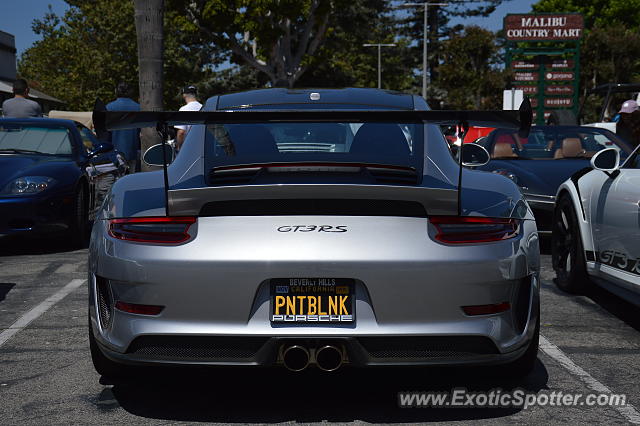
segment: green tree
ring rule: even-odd
[[[428,43],[428,73],[432,84],[427,88],[428,96],[430,103],[435,104],[440,103],[442,91],[434,83],[438,78],[439,67],[436,65],[444,59],[441,54],[442,44],[452,31],[460,31],[463,26],[459,25],[452,27],[449,22],[454,18],[467,18],[490,15],[502,3],[509,0],[474,0],[449,2],[445,7],[434,5],[428,7],[427,37]],[[394,8],[398,9],[397,17],[399,24],[399,34],[411,42],[411,52],[409,56],[413,60],[411,65],[416,71],[414,84],[414,91],[417,93],[421,91],[422,84],[423,62],[424,6],[403,8],[404,1],[392,1]],[[443,0],[422,0],[426,3],[443,3]]]
[[[400,30],[399,23],[391,13],[390,2],[383,0],[352,1],[330,17],[330,21],[325,42],[314,57],[310,59],[310,65],[307,71],[295,85],[305,87],[377,87],[377,49],[361,46],[366,43],[395,43],[396,47],[384,47],[382,53],[382,78],[383,88],[402,91],[411,91],[414,78],[412,53],[407,39],[396,37]]]
[[[471,109],[500,109],[501,95],[506,83],[507,72],[502,67],[503,62],[500,48],[495,33],[476,26],[469,26],[459,30],[453,31],[448,40],[443,42],[441,51],[442,61],[438,68],[438,78],[433,82],[442,92],[441,97],[444,101],[443,107],[448,108]]]
[[[308,68],[308,58],[313,56],[324,40],[334,3],[328,0],[184,0],[185,19],[182,27],[192,32],[194,27],[209,41],[230,50],[234,63],[241,59],[246,64],[266,74],[274,86],[285,87],[292,87]]]
[[[128,2],[110,0],[93,3],[91,8],[80,6],[80,2],[70,2],[70,7],[63,17],[56,16],[50,9],[43,19],[33,21],[33,31],[43,38],[24,52],[18,64],[19,74],[32,82],[35,87],[65,101],[69,109],[91,109],[97,96],[107,100],[113,96],[113,89],[119,80],[131,82],[137,82],[137,66],[135,36],[133,21],[133,9]]]
[[[534,12],[549,12],[553,13],[570,12],[582,13],[585,23],[584,37],[581,41],[581,64],[580,89],[584,104],[582,112],[586,122],[598,120],[602,99],[596,96],[587,96],[587,89],[606,83],[627,83],[640,81],[640,0],[541,0],[532,6]],[[619,105],[628,94],[622,94],[620,99],[613,100],[615,105]]]
[[[622,25],[631,28],[637,28],[640,24],[640,0],[541,0],[531,6],[533,11],[538,13],[543,12],[551,12],[555,13],[564,12],[577,12],[583,14],[586,28],[591,28],[598,24],[601,27]]]
[[[125,81],[136,87],[138,82],[137,48],[133,2],[126,0],[66,0],[70,7],[63,16],[57,16],[51,10],[41,19],[34,19],[33,30],[42,38],[23,53],[18,64],[18,73],[30,81],[34,87],[65,101],[69,110],[90,110],[97,96],[106,101],[113,98],[115,85],[120,81]],[[180,103],[180,89],[189,83],[196,83],[211,76],[213,67],[222,61],[221,51],[208,43],[204,44],[196,34],[185,31],[175,31],[182,16],[182,10],[176,10],[173,0],[166,0],[165,23],[166,28],[164,72],[165,80],[164,96],[167,108],[177,108]]]

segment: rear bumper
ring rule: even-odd
[[[90,309],[91,322],[96,339],[107,356],[119,362],[141,364],[270,365],[278,362],[278,349],[288,341],[315,347],[325,342],[343,346],[351,363],[358,365],[429,365],[496,364],[508,362],[523,352],[533,336],[538,317],[539,291],[539,253],[534,221],[524,221],[521,234],[515,238],[495,243],[459,246],[444,245],[432,240],[428,222],[420,218],[354,217],[334,218],[325,216],[315,221],[331,226],[340,225],[348,227],[349,233],[336,234],[278,233],[278,227],[288,224],[315,223],[311,217],[223,217],[199,219],[195,230],[199,237],[184,245],[170,248],[122,242],[106,235],[103,221],[94,223],[89,259]],[[272,325],[269,320],[270,302],[270,278],[326,277],[355,279],[355,323],[323,325],[290,324]],[[165,306],[158,316],[137,315],[112,309],[116,299],[124,302]],[[467,316],[461,306],[497,304],[509,301],[511,309],[497,314]],[[108,322],[100,318],[98,292],[108,299]]]
[[[346,364],[359,367],[388,366],[464,366],[483,365],[487,366],[508,363],[520,357],[527,349],[529,340],[524,341],[521,347],[506,353],[500,353],[489,338],[478,336],[434,336],[332,337],[328,338],[306,337],[219,336],[142,336],[133,341],[129,350],[125,353],[116,352],[99,343],[100,350],[110,359],[123,364],[147,366],[160,365],[262,366],[282,365],[282,349],[287,346],[298,345],[308,348],[311,353],[311,363],[314,364],[315,350],[328,344],[344,350]]]

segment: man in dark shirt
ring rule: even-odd
[[[129,166],[129,173],[135,172],[137,168],[138,156],[138,152],[140,148],[139,129],[128,129],[112,131],[110,135],[110,140],[116,150],[120,152],[125,158]],[[140,111],[140,105],[131,99],[131,89],[127,83],[121,82],[116,86],[116,100],[107,104],[106,108],[110,111]]]
[[[635,100],[628,100],[623,103],[619,113],[619,119],[616,126],[616,134],[629,143],[633,145],[634,149],[640,142],[640,112],[638,104]]]
[[[17,118],[42,117],[42,111],[40,105],[36,102],[28,99],[29,89],[27,82],[23,79],[17,79],[13,84],[13,88],[14,98],[5,100],[2,105],[2,112],[5,117]]]

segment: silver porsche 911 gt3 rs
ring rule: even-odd
[[[457,161],[437,125],[456,123],[524,128],[530,111],[512,112],[430,111],[421,97],[371,89],[309,90],[269,89],[212,97],[200,112],[105,112],[97,108],[93,118],[97,128],[113,129],[186,123],[193,125],[177,158],[163,171],[134,174],[119,180],[113,187],[92,230],[89,259],[89,330],[93,362],[99,374],[116,375],[132,365],[187,364],[222,365],[282,365],[297,372],[312,364],[328,372],[344,365],[508,365],[515,372],[528,373],[536,359],[539,327],[539,251],[535,221],[517,185],[503,176],[461,167],[482,164],[486,151],[477,146],[462,149]]]

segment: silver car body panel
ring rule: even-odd
[[[492,243],[447,245],[434,240],[435,228],[426,217],[375,216],[290,215],[260,216],[246,215],[199,217],[189,231],[192,239],[181,245],[167,246],[118,240],[108,234],[108,218],[166,215],[162,171],[129,175],[116,182],[93,228],[89,253],[90,317],[95,337],[106,356],[124,363],[266,364],[259,354],[240,360],[186,360],[179,357],[147,357],[142,361],[130,352],[133,341],[143,336],[180,336],[344,339],[344,343],[370,337],[417,338],[424,337],[483,338],[495,345],[495,353],[461,357],[451,353],[435,357],[396,359],[367,359],[361,364],[491,364],[508,362],[523,353],[534,334],[539,314],[539,244],[534,218],[519,188],[506,177],[485,172],[463,169],[462,215],[521,219],[518,237]],[[421,202],[428,215],[457,215],[458,166],[437,126],[425,125],[424,175],[420,186],[310,184],[244,185],[229,187],[207,187],[205,179],[203,139],[205,126],[193,126],[176,161],[169,166],[169,208],[172,215],[198,215],[203,204],[218,200],[262,200],[272,198],[390,199]],[[269,280],[276,278],[307,278],[311,277],[351,278],[355,280],[355,323],[327,325],[271,324],[269,320]],[[96,281],[106,282],[113,301],[165,306],[158,316],[137,315],[114,309],[109,326],[103,328],[99,319]],[[471,316],[464,314],[463,306],[498,304],[508,301],[513,308],[498,314]],[[347,233],[281,232],[278,228],[299,225],[345,227]],[[211,98],[204,107],[213,109],[219,100]]]

